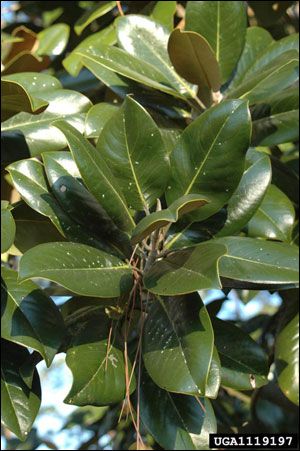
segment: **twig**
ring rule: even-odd
[[[125,15],[121,6],[121,1],[116,1],[117,7],[121,16],[124,17]]]

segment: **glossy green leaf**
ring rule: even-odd
[[[146,216],[138,223],[137,227],[133,230],[132,235],[131,242],[135,244],[141,241],[146,237],[153,231],[157,229],[165,226],[171,223],[178,221],[179,217],[189,212],[197,209],[202,207],[210,202],[199,195],[189,194],[191,195],[184,196],[180,198],[169,206],[169,208],[156,212],[149,214],[151,215]]]
[[[45,216],[38,213],[23,202],[13,208],[12,213],[16,226],[16,233],[13,248],[10,249],[10,253],[14,255],[21,255],[29,249],[39,244],[56,241],[65,241],[65,239],[49,219]]]
[[[188,248],[180,251],[175,251],[159,261],[155,262],[151,268],[144,276],[144,283],[146,288],[153,293],[165,295],[177,295],[194,292],[201,289],[220,288],[220,282],[217,267],[220,257],[226,253],[226,247],[214,242],[207,242],[192,248]]]
[[[241,237],[226,237],[219,238],[213,242],[224,244],[228,249],[227,254],[220,259],[219,266],[219,272],[221,277],[230,279],[241,284],[235,288],[246,288],[247,283],[269,284],[275,287],[281,285],[298,284],[299,277],[298,260],[299,250],[297,246],[251,238]]]
[[[111,117],[115,114],[119,107],[116,105],[105,102],[101,102],[93,106],[88,112],[86,116],[85,125],[85,136],[89,138],[98,138],[105,125]]]
[[[21,113],[2,123],[2,131],[12,133],[16,133],[20,131],[24,134],[31,156],[39,155],[43,151],[53,151],[63,149],[66,145],[66,140],[63,134],[58,130],[51,126],[52,122],[56,120],[63,119],[76,127],[77,130],[84,131],[84,125],[85,115],[92,105],[90,100],[79,92],[61,89],[53,89],[52,91],[46,90],[45,92],[37,91],[41,98],[49,103],[47,110],[39,115],[33,116],[27,113]]]
[[[129,291],[132,286],[133,280],[129,266],[116,257],[86,245],[75,243],[46,243],[35,247],[26,252],[22,257],[20,261],[19,280],[21,281],[36,277],[40,277],[47,280],[51,280],[76,293],[88,296],[103,297],[115,297],[125,292]]]
[[[142,380],[140,392],[140,417],[145,427],[154,438],[164,449],[175,450],[204,450],[209,449],[208,444],[209,434],[216,432],[216,421],[210,401],[206,398],[199,399],[192,396],[171,393],[158,387],[144,370],[142,373]]]
[[[263,201],[255,214],[248,223],[247,228],[248,235],[289,242],[291,237],[292,228],[295,217],[295,211],[292,203],[286,195],[278,188],[274,185],[270,185],[264,198]]]
[[[75,51],[75,55],[81,56],[81,62],[86,67],[97,77],[101,79],[102,69],[103,67],[109,70],[145,85],[179,98],[185,99],[185,97],[176,90],[168,77],[164,75],[161,71],[151,64],[132,55],[122,49],[97,43],[97,44],[87,49],[79,49]]]
[[[188,295],[165,298],[158,298],[149,311],[143,334],[143,360],[148,373],[158,386],[172,392],[205,396],[209,371],[212,359],[214,340],[211,323],[205,307],[198,293],[192,293]]]
[[[111,322],[104,312],[98,309],[88,318],[80,323],[80,327],[74,337],[67,352],[66,362],[73,375],[73,384],[70,391],[64,401],[65,403],[82,406],[86,405],[103,406],[118,402],[124,399],[126,394],[125,373],[125,364],[123,352],[123,343],[116,330],[113,331],[112,340],[109,349],[106,369],[106,359],[108,340],[108,336]],[[135,378],[133,377],[130,388],[130,392],[134,391],[135,387]],[[131,373],[131,365],[128,360],[128,372]]]
[[[170,58],[177,72],[188,81],[199,86],[204,86],[215,91],[219,91],[221,84],[221,72],[216,58],[209,44],[202,36],[197,33],[188,31],[182,31],[177,28],[171,34],[168,43],[168,50]]]
[[[40,353],[46,362],[49,367],[60,346],[64,335],[64,323],[61,315],[51,298],[46,295],[36,284],[31,281],[27,281],[21,284],[17,283],[18,272],[9,269],[2,268],[2,272],[3,282],[1,282],[2,287],[7,298],[4,308],[4,313],[1,319],[1,337],[18,344],[34,349]]]
[[[245,45],[242,53],[237,65],[235,75],[234,73],[233,79],[230,83],[228,90],[229,91],[239,86],[239,85],[245,77],[247,72],[251,67],[260,57],[262,53],[264,53],[269,44],[274,40],[271,35],[268,31],[260,27],[252,26],[247,28]]]
[[[34,375],[35,373],[36,365],[43,360],[42,355],[35,351],[30,354],[30,355],[28,359],[20,366],[19,371],[20,374],[27,387],[31,389],[32,387]]]
[[[41,391],[38,373],[35,370],[32,387],[33,388],[29,389],[20,375],[19,368],[29,356],[29,352],[25,348],[5,340],[1,340],[1,351],[2,355],[1,364],[1,414],[2,424],[17,435],[20,440],[25,440],[33,424],[40,407],[41,399]]]
[[[213,317],[211,318],[215,337],[215,344],[219,354],[221,363],[221,384],[239,390],[250,390],[264,385],[268,383],[267,375],[268,371],[267,358],[262,348],[249,336],[238,327],[228,322]]]
[[[48,107],[48,102],[44,101],[37,97],[31,96],[21,83],[4,77],[1,80],[1,115],[2,121],[6,120],[20,112],[27,112],[31,114],[38,114],[44,111]]]
[[[78,167],[84,181],[89,190],[95,197],[111,219],[113,223],[123,231],[130,231],[135,225],[127,206],[124,198],[118,186],[118,183],[99,151],[71,125],[63,121],[56,121],[54,125],[65,135],[73,157]]]
[[[275,360],[278,383],[281,389],[288,399],[299,406],[299,314],[298,310],[297,299],[295,301],[289,305],[282,317],[279,331],[276,338],[275,353]]]
[[[220,360],[217,349],[214,345],[211,363],[209,370],[206,388],[205,393],[205,397],[212,398],[214,399],[217,398],[221,382],[221,365]]]
[[[75,54],[76,51],[81,48],[87,48],[91,45],[96,45],[94,44],[100,43],[108,45],[114,45],[116,42],[116,31],[115,26],[112,24],[107,27],[103,29],[96,33],[94,33],[86,38],[82,41],[80,43],[62,62],[65,69],[74,77],[78,76],[79,73],[83,66],[81,62],[81,56]]]
[[[105,243],[102,243],[98,240],[90,233],[85,232],[81,227],[72,220],[60,205],[48,188],[48,184],[43,170],[43,166],[37,159],[28,159],[19,161],[8,166],[8,170],[12,178],[14,185],[20,194],[23,200],[32,208],[39,213],[49,218],[62,235],[72,241],[85,243],[97,247],[106,251],[110,250]]]
[[[110,11],[116,6],[116,2],[114,1],[109,2],[105,1],[101,1],[103,2],[97,2],[95,5],[88,9],[86,11],[76,22],[74,28],[74,29],[77,35],[80,35],[82,32],[90,23],[106,14],[106,13]]]
[[[151,16],[155,21],[159,22],[164,25],[170,30],[174,29],[173,28],[173,18],[176,11],[176,1],[157,1],[152,11]]]
[[[2,203],[1,205],[1,253],[5,252],[10,248],[14,241],[15,237],[16,227],[14,219],[11,212],[8,208],[2,208]]]
[[[169,158],[165,148],[164,142],[157,126],[151,117],[141,105],[131,98],[127,97],[124,103],[117,112],[107,123],[104,127],[99,137],[97,148],[111,170],[113,175],[116,179],[130,208],[140,210],[150,208],[162,194],[166,186],[169,175]]]
[[[123,251],[130,258],[132,251],[127,235],[123,233],[116,227],[108,216],[106,212],[92,195],[85,187],[80,177],[79,171],[70,153],[71,152],[51,152],[43,153],[42,156],[45,164],[45,168],[51,189],[54,194],[66,213],[77,223],[87,231],[90,231],[101,240],[106,241],[111,245]]]
[[[39,41],[39,44],[36,52],[40,55],[58,55],[62,54],[68,42],[70,31],[70,26],[64,23],[60,23],[51,26],[45,29],[38,33],[37,37]]]
[[[222,83],[226,83],[231,76],[235,68],[244,47],[247,21],[244,6],[242,1],[226,2],[216,1],[212,2],[202,1],[188,1],[186,11],[186,30],[190,30],[198,33],[204,37],[210,45],[215,55],[220,67],[222,75]]]
[[[253,124],[252,144],[254,145],[269,146],[287,142],[296,142],[299,138],[299,87],[292,87],[294,88],[287,89],[263,99],[255,105],[251,112]]]
[[[229,200],[227,207],[227,214],[226,221],[223,227],[216,235],[217,237],[229,235],[232,235],[242,230],[256,212],[264,197],[271,180],[271,166],[269,157],[267,155],[251,150],[249,150],[246,155],[246,165],[244,173],[236,190],[233,195]]]
[[[247,102],[238,100],[223,102],[205,112],[184,130],[171,156],[171,177],[166,195],[169,204],[185,194],[200,194],[209,199],[211,203],[203,207],[197,212],[192,214],[194,220],[202,220],[216,213],[230,199],[237,187],[243,174],[245,163],[245,155],[249,145],[251,129],[250,118]]]
[[[195,97],[195,88],[180,77],[172,65],[167,48],[170,32],[168,28],[152,19],[139,15],[130,15],[117,19],[117,34],[119,45],[130,54],[150,64],[162,73],[166,78],[171,86],[177,91],[184,95],[191,97]]]
[[[247,76],[241,84],[235,89],[230,92],[227,98],[244,98],[249,100],[250,104],[253,104],[259,100],[263,99],[268,96],[279,91],[296,82],[299,76],[299,53],[295,50],[289,50],[279,55],[261,68],[259,66],[256,72],[248,71]]]

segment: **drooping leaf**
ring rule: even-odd
[[[118,332],[114,330],[107,356],[108,337],[111,321],[101,309],[93,311],[92,315],[81,321],[80,326],[71,343],[67,352],[66,362],[73,375],[73,384],[70,391],[64,401],[66,403],[81,406],[89,405],[102,406],[118,402],[124,399],[126,394],[125,373],[125,361],[123,353],[123,344]],[[135,390],[135,378],[133,377],[130,386],[130,394]],[[131,374],[131,365],[128,360],[128,373]]]
[[[213,410],[210,401],[206,398],[201,398],[201,403],[197,397],[171,393],[158,387],[151,379],[149,375],[143,369],[141,380],[142,380],[140,392],[140,413],[141,419],[146,428],[154,438],[164,449],[177,450],[204,450],[208,449],[208,435],[216,432],[216,422]]]
[[[17,133],[20,131],[24,134],[31,156],[39,155],[43,151],[56,151],[66,147],[66,140],[63,134],[58,130],[51,126],[52,122],[56,120],[63,119],[76,127],[77,130],[84,131],[84,125],[85,115],[92,105],[90,100],[85,96],[79,92],[61,89],[54,89],[50,91],[48,89],[44,92],[38,91],[39,96],[44,100],[50,103],[46,111],[38,115],[31,115],[27,113],[21,113],[9,119],[2,124],[2,132]]]
[[[64,334],[64,324],[60,313],[51,298],[46,295],[36,284],[31,281],[19,284],[17,280],[18,276],[18,272],[6,268],[2,268],[2,274],[3,280],[1,284],[6,297],[3,315],[1,319],[1,328],[2,338],[27,347],[34,349],[40,353],[46,362],[49,367],[62,341]]]
[[[299,278],[298,260],[299,250],[297,246],[283,243],[279,243],[244,237],[222,237],[213,242],[224,244],[227,248],[227,254],[222,257],[219,262],[219,272],[221,277],[226,278],[223,282],[223,286],[230,286],[231,282],[234,282],[236,288],[246,288],[247,283],[254,284],[271,285],[275,288],[282,285],[294,285],[299,283]]]
[[[298,300],[295,298],[295,302],[291,302],[282,316],[279,330],[276,337],[275,354],[276,371],[278,379],[278,383],[281,389],[288,399],[299,406],[299,321]]]
[[[169,2],[162,1],[158,1],[155,5],[152,11],[151,16],[155,21],[159,22],[164,25],[170,30],[174,29],[173,28],[173,17],[176,11],[176,1],[167,1]]]
[[[177,28],[171,34],[168,43],[168,50],[170,58],[177,72],[183,77],[190,82],[198,85],[207,87],[215,91],[219,91],[221,84],[221,72],[216,58],[209,44],[202,36],[197,33],[188,31],[182,31]]]
[[[249,145],[250,135],[250,115],[246,101],[233,100],[223,102],[205,112],[184,130],[171,156],[171,177],[166,195],[168,205],[183,195],[192,194],[200,194],[208,198],[212,202],[191,215],[196,220],[202,220],[216,213],[230,199],[237,187],[244,171],[245,155]]]
[[[85,126],[85,136],[89,138],[98,138],[105,125],[111,117],[115,114],[119,107],[116,105],[105,102],[101,102],[93,106],[88,112],[86,117]]]
[[[246,155],[246,165],[244,173],[237,188],[227,205],[227,214],[226,221],[223,227],[216,235],[217,237],[231,235],[243,229],[257,210],[264,197],[271,180],[271,166],[269,157],[267,155],[251,150],[249,150]]]
[[[87,296],[104,297],[115,297],[125,292],[129,291],[132,286],[133,280],[129,266],[118,258],[94,248],[82,244],[74,243],[46,243],[35,247],[26,252],[22,257],[20,262],[19,277],[20,281],[27,280],[34,277],[40,277],[47,280],[51,280],[76,293]]]
[[[74,28],[75,31],[77,35],[81,35],[82,32],[90,23],[106,14],[106,13],[110,11],[116,6],[116,2],[114,1],[104,1],[100,2],[97,2],[95,5],[88,9],[86,11],[76,22]]]
[[[161,135],[157,126],[151,117],[144,108],[131,98],[127,97],[124,103],[110,120],[105,125],[98,139],[97,148],[109,166],[121,189],[129,207],[137,210],[141,210],[150,208],[162,194],[166,186],[169,175],[169,158]]]
[[[241,98],[248,99],[251,105],[262,99],[283,89],[297,81],[299,74],[299,53],[295,50],[289,50],[279,55],[261,68],[257,68],[257,71],[248,71],[247,76],[239,86],[230,92],[227,98]]]
[[[213,332],[207,311],[198,293],[192,293],[188,295],[157,299],[152,306],[147,317],[143,334],[143,360],[148,373],[156,384],[160,387],[171,392],[205,396],[209,371],[212,359],[214,342]]]
[[[60,23],[51,26],[45,29],[38,33],[37,37],[39,41],[38,47],[36,51],[38,55],[60,55],[64,50],[68,42],[70,31],[70,26],[64,23]]]
[[[292,228],[295,217],[295,211],[292,203],[286,195],[278,188],[274,185],[270,185],[264,198],[263,201],[253,217],[252,217],[247,226],[248,235],[253,236],[260,237],[282,241],[289,242],[291,237]]]
[[[150,64],[157,69],[169,80],[169,84],[179,92],[190,97],[195,97],[195,88],[180,77],[172,65],[167,48],[170,32],[168,28],[152,19],[139,15],[128,15],[117,20],[117,34],[119,45],[130,54]]]
[[[10,430],[17,435],[20,440],[25,440],[33,424],[40,407],[41,399],[41,391],[39,377],[37,372],[35,372],[31,389],[28,388],[19,373],[19,368],[29,356],[29,352],[23,347],[11,342],[5,340],[1,340],[1,352],[2,356],[1,361],[1,415],[3,424]]]
[[[123,231],[130,231],[135,225],[134,221],[131,216],[123,196],[118,186],[118,183],[102,156],[89,141],[80,134],[75,128],[63,121],[56,121],[53,125],[63,132],[70,148],[72,155],[78,167],[84,181],[89,190],[95,197],[111,219],[113,223]]]
[[[2,200],[1,202],[1,253],[5,252],[10,248],[14,241],[15,237],[16,227],[14,219],[10,210],[10,209],[3,205]]]
[[[268,383],[267,374],[268,376],[268,368],[266,356],[262,348],[248,335],[238,327],[228,322],[212,317],[211,319],[215,336],[215,344],[219,354],[221,363],[221,384],[239,390],[249,390],[259,387]]]
[[[128,236],[117,228],[108,216],[106,212],[92,195],[85,187],[80,177],[79,171],[70,153],[71,152],[48,152],[42,154],[49,183],[52,190],[63,208],[72,219],[83,227],[86,231],[90,231],[102,241],[107,240],[113,248],[115,245],[117,251],[121,250],[130,257],[132,250],[129,241]]]
[[[235,68],[244,47],[247,21],[243,2],[239,1],[229,2],[213,1],[215,2],[195,1],[188,1],[186,11],[186,30],[190,30],[198,33],[204,37],[210,45],[215,55],[220,67],[222,75],[222,83],[226,83],[231,76]]]
[[[217,267],[220,257],[226,253],[226,246],[213,242],[207,242],[194,247],[174,252],[159,261],[155,262],[148,272],[144,275],[144,284],[147,289],[152,292],[158,294],[171,296],[194,292],[201,289],[220,288],[220,282]]]
[[[237,65],[236,70],[234,74],[233,79],[230,83],[228,90],[229,91],[233,89],[238,86],[245,77],[245,75],[249,69],[256,61],[265,51],[268,46],[273,40],[272,36],[268,31],[260,27],[252,26],[247,28],[245,45],[244,46],[243,51]]]
[[[199,208],[209,203],[209,200],[203,198],[202,196],[198,195],[189,194],[180,198],[169,206],[169,208],[156,212],[149,214],[151,215],[146,216],[138,223],[137,227],[133,230],[132,235],[131,242],[135,244],[141,241],[153,231],[157,229],[165,226],[171,223],[175,222],[183,215],[189,212]]]
[[[256,145],[269,146],[287,142],[294,142],[298,140],[299,136],[299,87],[294,87],[289,89],[286,89],[263,99],[255,105],[251,112],[253,123],[252,145]]]

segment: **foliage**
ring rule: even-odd
[[[4,200],[1,204],[2,300],[2,409],[4,426],[36,448],[39,441],[32,426],[39,409],[41,392],[36,364],[43,359],[49,368],[56,353],[64,353],[74,381],[65,402],[80,407],[64,427],[77,422],[94,432],[93,438],[83,450],[96,443],[99,437],[112,429],[115,449],[208,449],[208,434],[216,432],[274,432],[259,416],[269,401],[286,410],[291,419],[299,402],[297,341],[299,320],[297,303],[298,271],[298,215],[297,183],[298,35],[293,32],[274,40],[276,20],[287,24],[286,8],[294,2],[247,2],[195,2],[19,2],[20,11],[27,13],[28,23],[5,28],[2,38],[2,166],[6,167]],[[279,291],[284,303],[275,314],[256,317],[254,322],[228,322],[215,317],[230,291],[246,302],[260,290]],[[198,292],[218,288],[224,298],[205,306]],[[261,4],[281,4],[265,17]],[[71,298],[56,306],[51,297],[54,293]],[[282,421],[282,432],[294,432],[293,427]]]

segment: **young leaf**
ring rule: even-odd
[[[199,86],[204,86],[215,91],[219,91],[221,84],[221,72],[216,58],[209,44],[202,36],[197,33],[188,31],[182,31],[177,28],[171,34],[168,43],[168,50],[170,58],[177,72],[188,81]]]
[[[182,197],[172,203],[168,208],[161,211],[155,212],[145,217],[141,220],[133,231],[131,241],[134,245],[135,244],[141,241],[153,231],[158,228],[164,227],[170,223],[174,223],[183,215],[196,209],[200,208],[205,205],[209,203],[209,200],[203,199],[203,196],[190,194]]]
[[[91,143],[80,134],[75,128],[63,121],[56,121],[53,125],[59,129],[65,136],[71,151],[73,157],[78,167],[82,177],[89,190],[98,201],[112,221],[117,227],[124,231],[130,231],[135,225],[127,206],[125,200],[118,187],[117,181],[108,167],[99,151],[96,150]]]
[[[225,321],[213,317],[211,318],[215,337],[215,344],[219,354],[221,363],[221,384],[239,390],[250,390],[259,387],[268,383],[267,374],[268,376],[268,368],[266,356],[262,348],[248,335],[239,328]]]
[[[189,194],[200,194],[212,201],[195,213],[190,214],[194,220],[202,220],[216,213],[230,199],[237,187],[243,174],[245,163],[245,155],[249,145],[251,129],[250,115],[247,102],[238,100],[223,102],[205,112],[184,130],[171,156],[171,177],[166,194],[168,205],[180,197]]]
[[[1,320],[2,337],[15,343],[34,349],[39,352],[49,366],[55,356],[64,336],[64,324],[60,313],[51,298],[46,295],[36,284],[31,281],[27,281],[20,285],[17,280],[18,276],[17,272],[6,268],[2,268],[2,276],[1,287],[4,296],[3,303],[4,311]]]
[[[220,288],[220,283],[217,266],[220,257],[226,254],[226,247],[214,241],[203,243],[195,247],[189,248],[172,253],[163,259],[154,263],[150,270],[145,273],[144,280],[144,284],[147,289],[152,292],[158,294],[171,296],[189,293],[202,289]]]
[[[25,348],[2,339],[1,342],[1,352],[2,356],[1,363],[1,413],[2,424],[17,435],[20,440],[25,440],[33,424],[40,407],[41,399],[41,391],[39,377],[37,371],[35,371],[31,390],[24,382],[19,372],[21,365],[29,358],[30,354]]]
[[[124,103],[110,120],[105,125],[99,137],[97,148],[110,168],[113,175],[116,179],[130,208],[141,210],[150,208],[162,194],[166,186],[169,176],[169,158],[161,135],[157,126],[151,117],[141,105],[131,98],[127,97]]]
[[[220,67],[222,75],[222,83],[227,82],[231,76],[235,68],[244,47],[247,22],[245,9],[242,1],[226,2],[216,1],[212,2],[198,1],[188,1],[186,11],[186,30],[194,31],[202,35],[209,43],[215,55]]]
[[[91,317],[81,321],[80,326],[71,343],[67,352],[66,362],[73,375],[73,384],[70,391],[64,401],[66,403],[81,406],[89,405],[102,406],[115,403],[123,400],[126,394],[125,373],[125,362],[123,352],[123,346],[121,338],[118,336],[118,332],[114,331],[107,356],[108,337],[111,321],[100,308]],[[133,377],[130,387],[130,394],[135,390],[135,378]],[[131,365],[128,361],[128,371],[131,375]]]
[[[35,277],[40,277],[47,280],[51,280],[76,293],[87,296],[104,297],[114,297],[119,296],[124,292],[128,292],[131,288],[133,283],[133,279],[129,265],[116,257],[91,247],[82,244],[74,243],[46,243],[35,247],[26,252],[21,259],[19,273],[19,280],[22,281]]]
[[[143,335],[143,360],[148,373],[159,387],[172,392],[205,396],[209,372],[212,360],[214,341],[212,328],[208,313],[198,293],[192,293],[188,295],[165,298],[159,298],[155,301],[148,314]]]
[[[68,42],[70,31],[70,26],[64,23],[59,23],[61,24],[56,24],[42,30],[37,36],[39,43],[37,50],[37,54],[42,55],[58,55],[62,54]]]
[[[146,428],[154,438],[164,449],[183,450],[204,450],[208,449],[208,440],[209,434],[216,432],[216,421],[213,409],[210,402],[207,398],[201,398],[200,403],[198,398],[191,396],[171,393],[158,387],[151,379],[143,368],[142,377],[142,382],[140,392],[140,413],[141,419]]]

